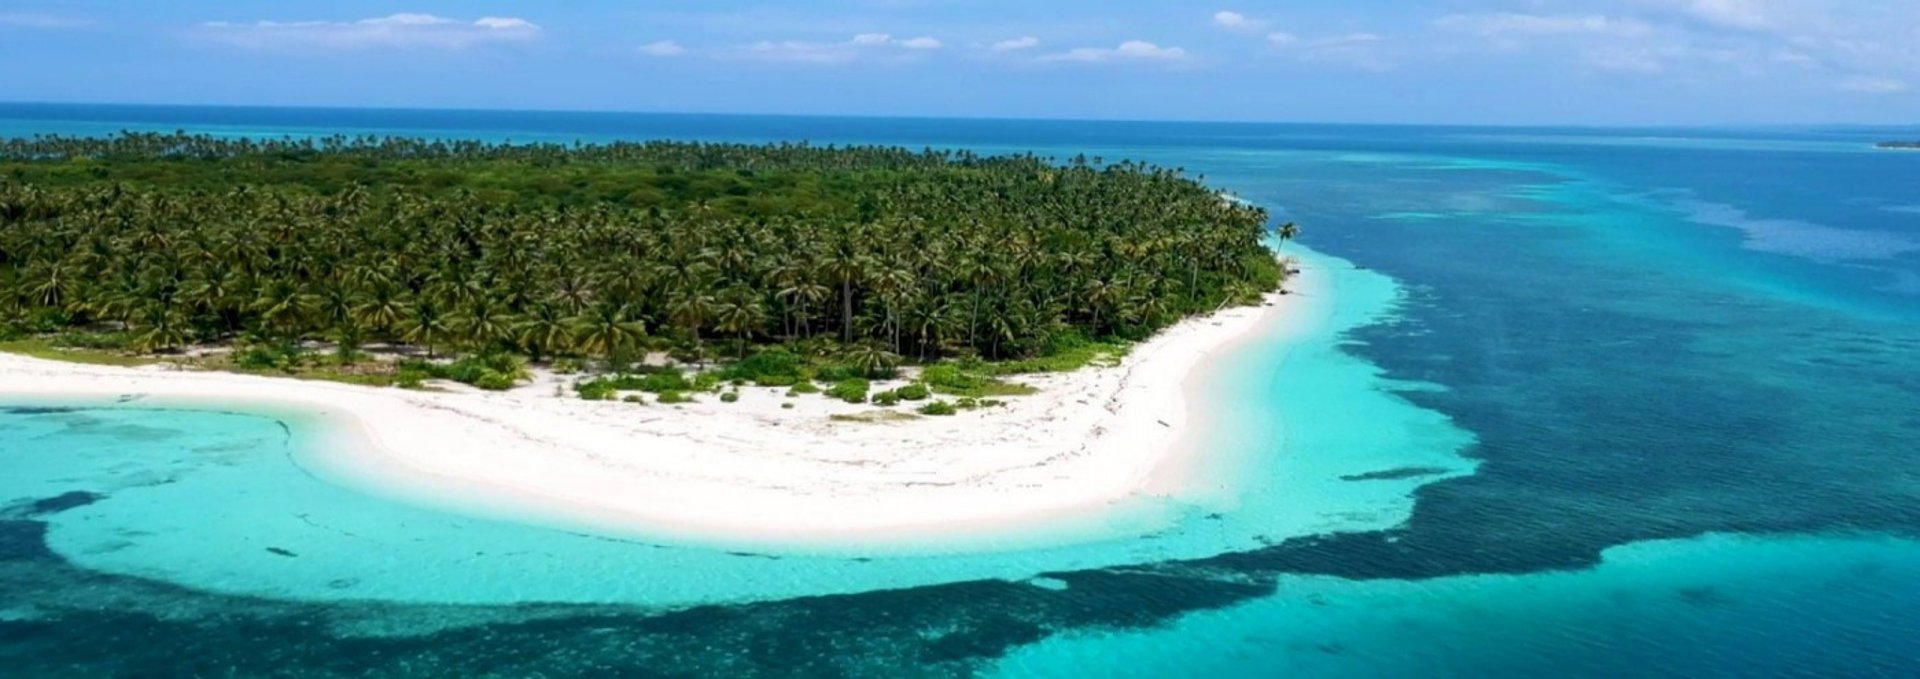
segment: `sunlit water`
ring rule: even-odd
[[[95,403],[0,401],[0,480],[0,653],[6,666],[31,672],[557,674],[639,667],[662,673],[871,674],[991,672],[1015,676],[1730,674],[1901,675],[1920,658],[1920,400],[1920,156],[1872,151],[1868,142],[1903,130],[1602,131],[758,118],[740,117],[0,106],[0,135],[181,128],[225,134],[385,132],[522,140],[676,137],[874,142],[1142,159],[1182,167],[1308,228],[1300,255],[1333,276],[1332,299],[1307,301],[1310,321],[1254,342],[1203,377],[1217,405],[1205,434],[1214,470],[1238,480],[1236,491],[1116,522],[1113,539],[955,555],[717,550],[474,517],[374,497],[314,473],[315,421],[298,413],[185,410],[160,402]]]

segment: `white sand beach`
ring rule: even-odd
[[[1324,294],[1322,273],[1309,266],[1261,306],[1237,308],[1184,322],[1137,346],[1118,366],[1020,378],[1040,393],[1008,399],[1003,407],[884,423],[834,421],[830,414],[874,411],[876,406],[846,404],[816,395],[789,398],[784,389],[744,387],[736,404],[705,395],[700,403],[673,406],[580,400],[564,385],[571,379],[543,374],[535,383],[506,392],[425,392],[158,367],[120,368],[62,363],[0,353],[0,395],[17,398],[142,396],[148,404],[302,412],[326,418],[335,437],[304,463],[332,479],[369,490],[481,513],[563,524],[597,532],[742,544],[845,544],[1012,532],[1089,520],[1131,499],[1217,488],[1228,480],[1193,478],[1194,433],[1203,425],[1205,405],[1194,397],[1199,375],[1213,358],[1265,329],[1294,320],[1301,298]]]

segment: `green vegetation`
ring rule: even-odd
[[[449,363],[439,363],[414,359],[403,360],[399,364],[399,372],[403,375],[413,374],[429,378],[451,380],[487,390],[507,390],[531,376],[522,358],[502,353],[487,353],[463,358]]]
[[[690,394],[679,391],[666,391],[660,393],[657,398],[657,402],[661,404],[679,404],[696,402],[696,398]]]
[[[858,378],[849,378],[836,383],[824,392],[827,397],[845,401],[856,404],[867,402],[870,385],[869,380]]]
[[[992,376],[998,372],[991,366],[977,361],[964,361],[956,363],[945,363],[929,366],[922,371],[921,378],[935,393],[963,397],[1010,396],[1031,394],[1037,391],[1028,385],[1006,382]]]
[[[262,370],[412,384],[442,376],[489,389],[511,386],[524,368],[496,363],[357,367],[358,348],[371,343],[412,345],[428,354],[602,362],[618,372],[656,350],[699,363],[718,355],[744,357],[718,373],[666,391],[703,391],[731,379],[776,386],[888,377],[905,361],[985,359],[930,387],[939,393],[985,395],[1006,371],[1062,369],[1098,360],[1184,316],[1256,299],[1284,275],[1265,246],[1265,213],[1229,202],[1177,171],[1136,164],[868,147],[663,143],[563,146],[368,138],[267,141],[127,133],[110,139],[46,137],[0,141],[0,339],[45,354],[47,336],[96,335],[113,348],[53,352],[68,360],[116,351],[145,353],[255,338],[268,347],[323,341],[340,348],[332,363],[267,351],[234,359]]]
[[[156,360],[127,355],[126,351],[78,348],[60,345],[58,337],[27,337],[0,341],[0,352],[13,353],[37,358],[93,365],[132,367],[153,364]]]
[[[951,416],[956,415],[958,411],[954,405],[945,401],[935,401],[924,404],[916,410],[922,415],[935,416]]]

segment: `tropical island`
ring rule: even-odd
[[[1876,147],[1887,149],[1920,150],[1920,141],[1884,141],[1878,143]]]
[[[502,144],[375,137],[262,140],[131,133],[103,139],[42,137],[0,144],[0,353],[1,391],[277,404],[339,416],[360,443],[337,446],[336,473],[390,489],[469,501],[479,492],[552,518],[785,537],[969,522],[1098,505],[1152,486],[1187,417],[1182,385],[1207,355],[1275,317],[1286,271],[1269,246],[1268,216],[1173,170],[1126,162],[887,148],[651,142],[598,145]],[[803,480],[830,471],[801,493],[769,489],[768,474]],[[1057,481],[1045,491],[1011,496],[1037,473]]]

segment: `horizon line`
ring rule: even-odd
[[[1506,129],[1544,128],[1609,130],[1686,129],[1830,129],[1863,128],[1920,129],[1920,122],[1910,123],[1820,122],[1614,123],[1471,123],[1369,122],[1314,120],[1261,120],[1227,119],[1044,117],[853,113],[763,113],[753,112],[543,108],[431,106],[246,104],[218,103],[199,104],[77,101],[26,101],[0,100],[0,107],[54,107],[61,106],[115,108],[348,111],[391,112],[492,113],[723,117],[787,119],[842,119],[1123,124],[1176,124],[1262,126],[1323,126]]]

